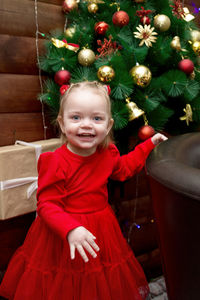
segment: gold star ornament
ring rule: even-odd
[[[151,47],[152,45],[152,43],[156,42],[157,37],[154,35],[157,35],[157,32],[154,32],[154,27],[151,27],[151,25],[147,25],[145,24],[144,26],[140,25],[137,27],[135,28],[139,31],[133,33],[135,37],[136,38],[141,39],[139,46],[143,46],[144,43],[147,47]]]

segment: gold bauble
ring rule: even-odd
[[[97,75],[100,81],[104,82],[108,82],[112,81],[115,75],[115,73],[112,67],[105,65],[103,66],[101,66],[98,70]]]
[[[192,30],[190,33],[191,41],[193,42],[200,41],[200,31],[196,30]]]
[[[167,16],[163,14],[159,14],[155,16],[154,19],[154,27],[162,32],[166,31],[170,28],[171,22],[168,16]]]
[[[172,40],[170,44],[171,48],[176,49],[174,50],[180,51],[181,49],[180,38],[177,36],[175,36]]]
[[[198,55],[200,55],[200,41],[196,41],[192,44],[192,48],[194,52]]]
[[[90,66],[93,62],[94,64],[95,59],[95,55],[93,51],[90,49],[83,49],[79,51],[78,56],[78,61],[81,65],[86,66]]]
[[[91,13],[95,14],[98,10],[98,5],[95,3],[89,3],[88,6],[88,12]]]
[[[65,32],[65,36],[71,38],[72,38],[76,31],[75,27],[70,27],[66,29]]]
[[[150,83],[152,76],[151,71],[146,66],[142,65],[136,65],[130,70],[130,74],[133,79],[134,83],[141,87],[146,87]]]
[[[127,104],[125,105],[128,107],[129,111],[129,121],[131,121],[139,117],[144,114],[144,111],[139,108],[138,107],[135,102],[133,102],[128,99],[126,99]]]

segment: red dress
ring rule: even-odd
[[[107,186],[107,181],[109,177],[115,180],[126,180],[142,169],[149,152],[155,147],[150,139],[136,147],[134,151],[120,157],[118,150],[114,145],[110,145],[106,150],[98,150],[90,156],[86,157],[79,156],[70,152],[65,145],[55,151],[41,154],[38,164],[38,190],[37,194],[38,202],[38,215],[31,227],[23,244],[15,253],[10,262],[0,288],[0,295],[9,299],[21,300],[145,300],[149,292],[147,283],[142,269],[128,245],[122,234],[114,213],[108,203]],[[66,237],[68,232],[78,226],[84,226],[96,236],[96,242],[100,248],[96,259],[88,255],[90,261],[86,264],[77,252],[74,260],[70,259],[69,245]]]

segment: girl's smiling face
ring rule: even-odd
[[[62,132],[66,135],[67,141],[67,146],[69,150],[76,154],[83,156],[88,156],[94,153],[99,145],[101,144],[112,127],[113,123],[113,119],[110,118],[110,115],[107,100],[100,94],[91,89],[80,89],[71,92],[68,97],[64,105],[64,109],[63,116],[58,119]]]

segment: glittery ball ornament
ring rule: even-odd
[[[129,21],[129,16],[126,12],[121,10],[122,11],[119,11],[115,12],[112,18],[112,20],[113,24],[117,26],[122,27],[126,25],[128,25]]]
[[[93,62],[94,64],[95,59],[95,55],[93,51],[90,49],[83,49],[79,51],[78,56],[78,62],[83,66],[90,66]]]
[[[103,66],[102,66],[98,69],[97,76],[100,81],[104,82],[108,82],[112,81],[115,75],[115,73],[112,67],[105,65]]]
[[[192,42],[200,41],[200,31],[196,30],[192,30],[190,33],[190,37]]]
[[[65,36],[71,38],[73,37],[76,31],[75,27],[70,27],[66,29],[65,32]]]
[[[143,65],[136,65],[130,70],[130,74],[135,84],[143,88],[145,88],[150,83],[152,76],[151,72],[148,67],[147,67]]]
[[[98,5],[95,3],[89,3],[88,6],[88,12],[91,13],[95,14],[98,10]]]
[[[99,21],[101,22],[96,23],[94,28],[96,33],[100,35],[104,35],[106,32],[109,26],[106,22],[102,21]]]
[[[155,16],[154,19],[154,27],[162,32],[166,31],[170,28],[171,24],[170,18],[167,16],[163,14],[159,14]]]
[[[181,50],[180,38],[178,36],[174,36],[174,37],[171,42],[170,44],[171,48],[176,50],[179,51]]]

